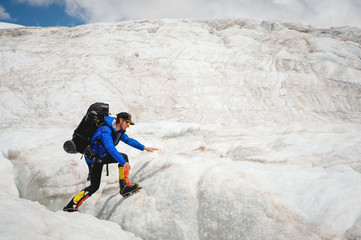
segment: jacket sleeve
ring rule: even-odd
[[[105,127],[102,132],[100,136],[100,138],[105,147],[107,151],[115,160],[119,162],[120,165],[125,166],[123,165],[127,162],[126,161],[123,157],[117,150],[114,145],[113,140],[111,136],[111,130],[107,127]]]
[[[120,140],[129,145],[133,147],[142,151],[143,151],[145,146],[138,142],[137,140],[130,138],[124,133]]]

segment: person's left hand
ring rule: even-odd
[[[151,152],[157,151],[160,149],[149,147],[145,147],[144,150]]]

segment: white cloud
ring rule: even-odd
[[[208,19],[219,18],[237,18],[244,17],[260,19],[271,19],[308,24],[318,27],[325,27],[349,25],[361,27],[361,4],[359,0],[320,0],[316,1],[312,0],[185,0],[181,1],[177,0],[73,0],[17,0],[31,4],[45,6],[54,3],[65,5],[67,14],[80,19],[86,23],[110,21],[117,21],[139,19],[172,18]]]
[[[1,5],[0,6],[0,20],[10,20],[12,19],[9,13],[7,13],[5,8]]]

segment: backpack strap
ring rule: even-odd
[[[91,166],[90,167],[88,176],[87,180],[90,181],[92,172],[95,162],[99,162],[100,164],[102,162],[92,148],[93,145],[98,143],[99,141],[100,143],[100,139],[96,139],[96,140],[90,143],[84,152],[84,154],[90,158],[92,160]],[[116,134],[116,131],[111,127],[104,122],[98,127],[100,127],[103,125],[105,125],[101,131],[103,132],[106,126],[110,128],[112,132]],[[125,131],[119,135],[113,143],[115,144],[113,145],[117,145],[122,137],[124,135]],[[109,172],[108,163],[106,165],[106,176],[109,176]],[[89,156],[90,154],[91,157],[89,157]],[[87,150],[87,153],[86,152]]]
[[[91,164],[89,168],[89,172],[88,174],[87,181],[90,181],[91,179],[92,172],[96,161],[97,162],[101,163],[102,162],[98,155],[92,148],[93,145],[98,143],[100,140],[101,139],[96,139],[87,146],[83,154],[84,155],[91,159]],[[98,126],[100,127],[105,124],[103,123]],[[107,176],[109,176],[108,171],[108,166],[107,169]],[[104,127],[102,130],[103,131]]]

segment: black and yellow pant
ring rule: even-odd
[[[87,199],[94,193],[98,190],[100,185],[103,166],[105,164],[107,164],[118,163],[113,157],[109,156],[107,158],[102,161],[102,163],[97,163],[99,162],[94,163],[91,175],[90,181],[90,185],[82,190],[74,196],[74,197],[68,204],[65,208],[74,208],[78,209],[86,199]],[[122,182],[127,183],[129,183],[129,177],[128,179],[129,171],[125,171],[124,167],[119,164],[118,164],[119,172],[119,183],[122,184]],[[127,154],[121,153],[124,159],[128,162],[129,162]],[[90,163],[87,163],[90,172],[91,165]]]

